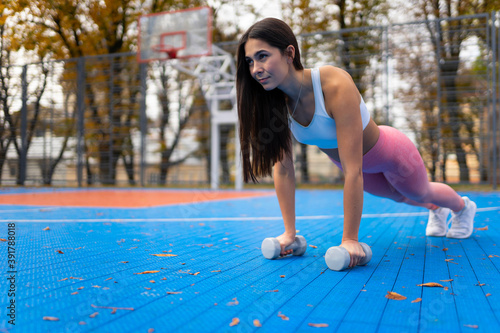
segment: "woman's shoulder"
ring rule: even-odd
[[[351,76],[344,70],[338,67],[330,65],[325,65],[320,67],[318,66],[323,90],[328,89],[326,90],[334,89],[338,88],[344,85],[351,85],[353,82]]]

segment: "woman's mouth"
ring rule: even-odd
[[[264,84],[268,81],[269,77],[265,77],[267,78],[260,78],[258,79],[259,83]]]

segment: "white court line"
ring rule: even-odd
[[[63,223],[78,222],[82,223],[89,222],[213,222],[220,221],[218,222],[245,221],[268,221],[281,220],[283,217],[211,217],[189,218],[134,218],[112,219],[108,218],[96,219],[2,219],[0,216],[0,221],[9,222],[35,222],[40,223],[59,222]],[[393,213],[371,214],[363,214],[361,218],[399,217],[422,216],[427,216],[429,212],[414,212],[412,213]],[[345,216],[343,215],[329,215],[307,216],[297,216],[296,220],[319,220],[339,218],[343,218]],[[481,208],[477,209],[477,213],[491,211],[500,210],[500,207],[489,207],[487,208]]]

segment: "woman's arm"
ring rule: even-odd
[[[364,252],[358,242],[358,235],[363,206],[363,178],[362,169],[363,147],[363,132],[361,115],[359,106],[361,100],[357,88],[349,75],[342,70],[330,66],[322,68],[321,76],[325,78],[323,88],[327,111],[335,120],[337,133],[338,149],[344,175],[344,227],[341,245],[347,249],[351,256],[350,267],[354,267],[364,256]]]
[[[275,164],[273,172],[274,176],[274,184],[280,207],[285,227],[285,231],[281,236],[277,237],[281,246],[281,255],[291,254],[294,250],[284,251],[285,247],[293,243],[296,234],[295,223],[295,178],[293,158],[293,154],[291,150],[289,154],[284,156],[283,160]]]

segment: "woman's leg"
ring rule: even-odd
[[[464,208],[464,201],[452,188],[445,184],[434,182],[429,182],[426,169],[420,154],[415,146],[404,134],[393,128],[386,126],[379,126],[383,145],[374,151],[375,154],[369,155],[373,149],[366,154],[363,160],[363,171],[368,170],[375,170],[378,172],[382,172],[390,185],[403,196],[408,199],[406,202],[410,204],[431,204],[435,206],[425,206],[431,209],[434,207],[445,207],[457,212]],[[377,148],[378,142],[374,148]]]

